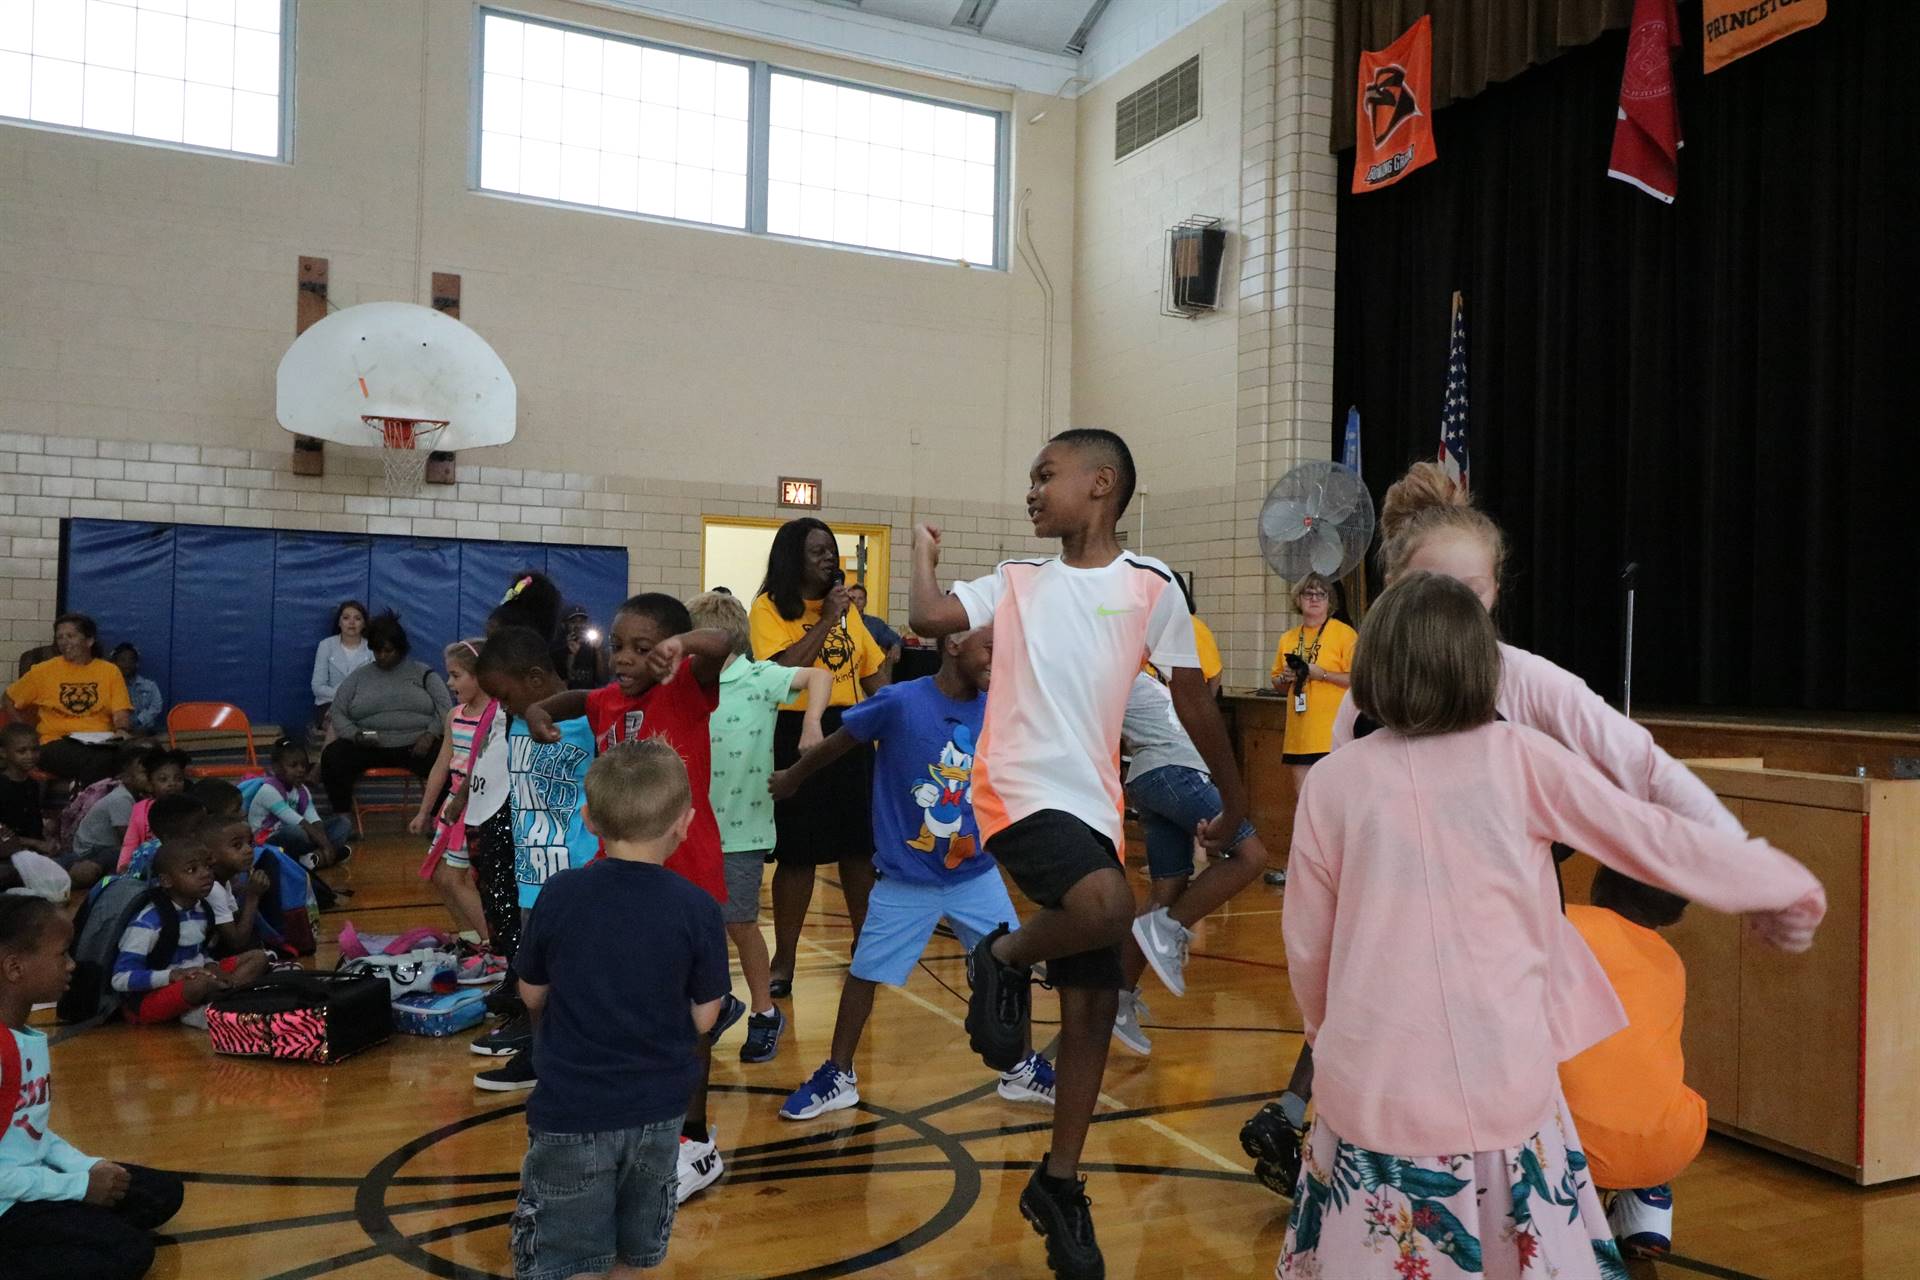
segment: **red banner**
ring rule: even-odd
[[[1677,195],[1677,161],[1682,142],[1672,65],[1672,51],[1678,48],[1681,40],[1674,0],[1635,0],[1608,172],[1609,176],[1629,183],[1669,204]]]
[[[1827,0],[1703,0],[1703,69],[1709,73],[1790,34],[1818,24],[1826,17]]]
[[[1431,17],[1423,16],[1386,50],[1361,52],[1358,71],[1356,153],[1352,191],[1356,194],[1387,187],[1437,158],[1431,127],[1432,43]]]

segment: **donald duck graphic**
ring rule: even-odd
[[[921,834],[908,843],[909,847],[927,853],[935,853],[939,839],[947,839],[945,865],[950,871],[978,852],[975,836],[960,834],[971,812],[971,775],[974,761],[975,731],[967,725],[954,723],[952,734],[937,762],[928,766],[929,780],[914,784],[910,793],[924,813]]]

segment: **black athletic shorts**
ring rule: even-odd
[[[1042,908],[1059,909],[1068,891],[1088,875],[1101,871],[1123,869],[1111,840],[1075,816],[1060,810],[1042,810],[1017,821],[988,839],[986,849],[1007,872],[1024,895]],[[1047,961],[1047,980],[1053,987],[1118,990],[1123,984],[1119,944],[1053,959]]]
[[[1327,752],[1317,753],[1283,753],[1282,760],[1283,764],[1291,766],[1310,766],[1326,758]]]

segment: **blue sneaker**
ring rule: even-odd
[[[1032,1102],[1049,1106],[1055,1103],[1055,1070],[1052,1063],[1037,1052],[1029,1055],[1011,1071],[1001,1075],[996,1089],[1003,1099],[1016,1102]]]
[[[745,1063],[762,1063],[776,1056],[781,1037],[788,1025],[784,1013],[776,1007],[771,1014],[753,1014],[749,1017],[746,1039],[739,1053],[739,1060]]]
[[[740,1020],[746,1009],[745,1004],[729,992],[723,998],[722,1005],[715,1023],[709,1035],[710,1044],[717,1044],[724,1033]]]
[[[1615,1194],[1608,1208],[1609,1225],[1623,1254],[1630,1258],[1660,1257],[1670,1252],[1673,1216],[1673,1202],[1670,1185],[1624,1190]]]
[[[859,1103],[856,1077],[851,1071],[843,1072],[829,1060],[823,1064],[806,1083],[794,1092],[781,1107],[779,1114],[783,1120],[797,1121],[811,1119],[828,1112],[848,1108]]]

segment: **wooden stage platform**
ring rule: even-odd
[[[521,1097],[477,1092],[469,1077],[485,1064],[464,1042],[400,1038],[328,1070],[214,1057],[199,1032],[113,1025],[76,1036],[55,1049],[55,1125],[85,1151],[187,1172],[189,1194],[152,1275],[162,1280],[486,1278],[510,1276],[506,1226],[524,1143]],[[1017,1215],[1016,1197],[1045,1142],[1046,1112],[1000,1101],[962,1033],[964,967],[957,943],[939,937],[906,990],[882,992],[858,1063],[864,1107],[798,1126],[777,1119],[777,1103],[823,1060],[850,939],[842,901],[823,879],[790,1012],[795,1025],[774,1062],[749,1067],[736,1061],[740,1032],[730,1033],[716,1062],[715,1113],[730,1172],[680,1214],[664,1277],[876,1276],[1009,1280],[1046,1275],[1039,1242]],[[1097,1224],[1113,1277],[1257,1278],[1272,1274],[1288,1206],[1252,1181],[1235,1139],[1243,1118],[1283,1084],[1300,1044],[1279,935],[1281,891],[1256,884],[1196,936],[1187,998],[1177,1001],[1148,978],[1150,1060],[1116,1046],[1087,1157]],[[1920,1253],[1920,1184],[1868,1190],[1717,1136],[1678,1187],[1678,1259],[1634,1268],[1637,1280],[1707,1277],[1797,1280],[1912,1276]],[[416,842],[391,836],[371,841],[342,879],[356,891],[348,909],[324,918],[329,938],[347,918],[374,932],[439,921],[429,893],[411,877]],[[1056,1016],[1049,993],[1035,992],[1037,1028]]]

